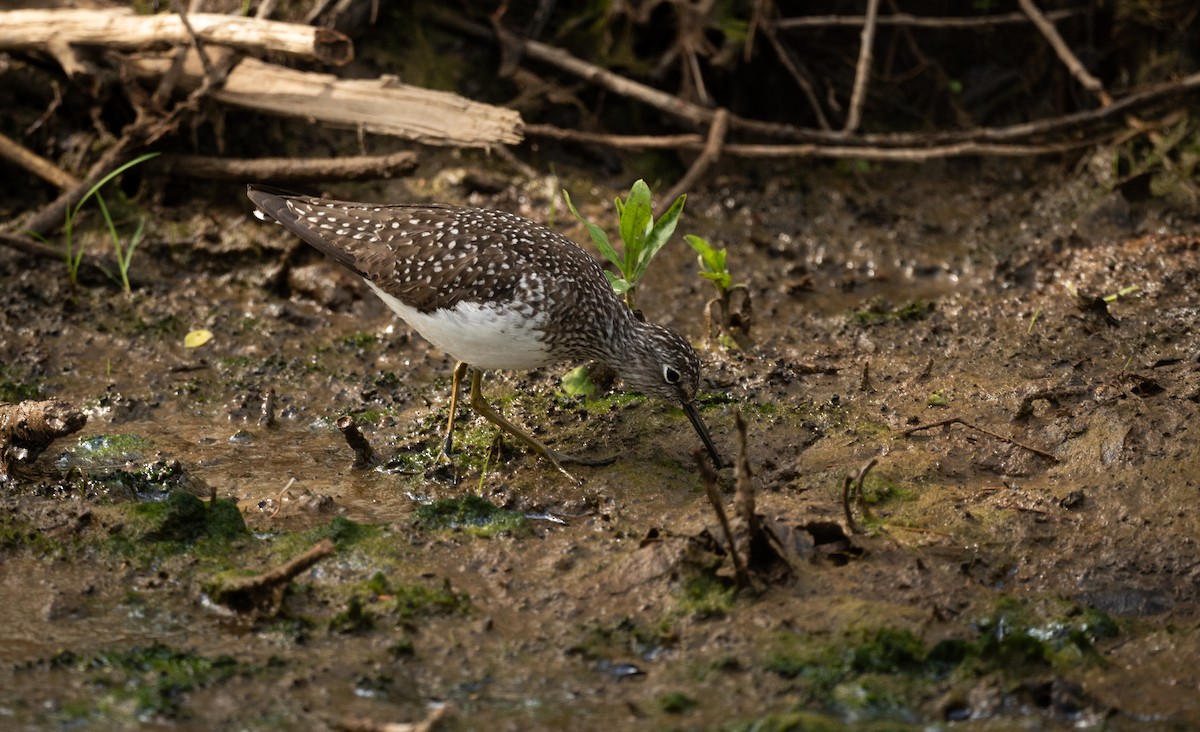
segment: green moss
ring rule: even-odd
[[[379,527],[361,524],[341,516],[335,516],[328,524],[306,533],[306,543],[310,545],[325,538],[331,539],[339,550],[379,535]]]
[[[467,615],[472,608],[468,593],[455,591],[447,578],[439,588],[419,583],[392,584],[382,572],[377,572],[360,586],[370,599],[370,611],[356,593],[351,597],[347,610],[339,614],[331,626],[343,632],[359,632],[370,627],[376,614],[387,614],[399,624],[409,626],[422,618],[440,615]]]
[[[800,711],[771,714],[748,721],[734,724],[729,729],[733,732],[845,732],[848,726],[834,718],[813,712]],[[892,727],[893,730],[907,729],[900,727]],[[864,729],[856,726],[856,730]]]
[[[530,522],[520,513],[502,509],[476,495],[467,495],[460,498],[445,499],[417,507],[415,514],[414,525],[423,530],[464,530],[475,535],[487,537],[502,534],[524,536],[532,533]]]
[[[470,612],[471,603],[467,593],[453,591],[449,579],[445,579],[441,587],[432,588],[422,584],[406,584],[395,587],[392,593],[391,609],[395,614],[400,623],[410,625],[419,618],[440,615],[465,615]]]
[[[45,662],[51,669],[70,669],[85,673],[90,681],[86,699],[73,701],[63,706],[62,713],[69,718],[82,719],[104,715],[119,716],[124,709],[131,709],[133,719],[142,722],[155,718],[172,718],[185,719],[189,716],[183,706],[186,692],[223,683],[237,675],[257,671],[228,656],[207,657],[157,644],[151,646],[104,652],[88,657],[81,657],[71,652],[64,652]]]
[[[735,589],[731,584],[708,572],[698,572],[687,576],[683,579],[678,607],[679,611],[696,619],[720,618],[725,616],[733,606],[735,599]]]
[[[352,595],[349,600],[344,610],[334,615],[329,624],[329,628],[333,632],[343,634],[359,634],[368,632],[375,627],[375,615],[365,608],[362,599],[356,595]]]
[[[1118,627],[1112,619],[1098,610],[1070,605],[1054,608],[1059,612],[1048,613],[1046,608],[1030,608],[1011,598],[1002,598],[990,614],[979,619],[974,624],[979,636],[970,650],[974,665],[992,669],[1016,671],[1033,667],[1051,667],[1061,671],[1082,665],[1104,664],[1104,659],[1095,646],[1098,641],[1114,637],[1118,634]],[[1050,616],[1038,619],[1035,615]]]
[[[360,350],[376,344],[379,340],[378,336],[372,333],[360,332],[345,337],[338,341],[336,345],[344,349]]]
[[[1028,673],[1053,669],[1060,673],[1104,660],[1095,647],[1096,641],[1116,635],[1117,627],[1109,617],[1098,611],[1065,604],[1049,608],[1032,609],[1013,599],[1000,599],[993,611],[976,622],[975,638],[943,640],[929,648],[909,630],[888,627],[850,632],[832,640],[784,633],[774,640],[762,667],[794,682],[805,704],[818,705],[863,719],[905,719],[921,702],[930,682],[973,685],[980,676],[996,673],[1019,678]],[[1032,623],[1033,614],[1050,615],[1050,619]]]
[[[847,667],[855,673],[891,673],[923,670],[926,654],[923,642],[909,631],[887,628],[882,628],[852,650]]]
[[[870,326],[888,322],[911,322],[925,319],[935,309],[935,305],[932,301],[916,300],[906,305],[895,307],[885,303],[878,302],[869,304],[866,308],[852,313],[852,320],[861,326]]]
[[[4,551],[20,549],[28,549],[40,554],[52,553],[56,548],[56,544],[43,531],[21,519],[16,511],[6,511],[0,512],[0,551]]]
[[[0,402],[17,403],[28,400],[36,399],[39,395],[40,389],[38,385],[15,376],[13,370],[5,366],[0,365]]]
[[[232,500],[222,499],[206,502],[186,492],[171,492],[163,501],[132,504],[124,508],[127,520],[114,540],[127,552],[138,550],[139,546],[147,544],[159,544],[170,553],[180,552],[204,542],[205,553],[221,550],[229,541],[243,538],[249,535],[240,511]]]
[[[878,505],[893,501],[903,501],[910,500],[915,497],[915,493],[912,489],[904,487],[883,477],[868,476],[863,485],[864,498],[865,502],[871,505]]]
[[[152,447],[150,441],[140,435],[130,434],[117,434],[115,435],[94,435],[81,438],[77,444],[67,449],[61,463],[68,467],[87,467],[104,466],[141,461],[143,453]]]
[[[613,624],[592,623],[581,627],[582,637],[567,649],[568,653],[595,660],[611,660],[625,658],[630,655],[643,656],[674,642],[677,636],[677,632],[668,619],[655,624],[646,624],[640,623],[629,617],[624,617]]]
[[[699,702],[693,698],[681,692],[671,692],[666,694],[659,699],[659,706],[665,713],[672,714],[683,714],[691,711],[699,706]]]

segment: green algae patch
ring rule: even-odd
[[[269,543],[271,556],[280,561],[286,561],[304,552],[324,539],[332,540],[339,555],[353,548],[369,555],[388,550],[386,545],[377,543],[387,543],[387,535],[381,526],[359,523],[342,516],[335,516],[328,523],[301,531],[285,532],[271,537]]]
[[[433,587],[420,583],[392,583],[381,573],[376,573],[368,583],[373,590],[383,611],[402,625],[411,625],[418,619],[435,616],[467,615],[470,611],[472,606],[468,593],[454,590],[448,578],[444,578],[441,586]]]
[[[670,692],[659,698],[659,707],[664,713],[678,715],[685,714],[693,710],[699,706],[699,702],[695,699],[681,692]]]
[[[85,698],[67,701],[58,712],[68,726],[85,723],[122,722],[119,726],[159,720],[186,720],[192,717],[185,706],[188,692],[225,683],[237,676],[255,673],[258,669],[245,665],[226,655],[210,657],[174,649],[166,645],[156,644],[150,646],[108,651],[82,657],[68,650],[42,662],[32,664],[27,670],[39,667],[82,673],[90,681]]]
[[[682,581],[677,607],[678,612],[696,619],[715,619],[725,617],[733,607],[736,599],[736,588],[731,584],[709,572],[697,572],[686,576]]]
[[[419,620],[437,616],[466,616],[472,607],[468,593],[454,590],[447,577],[439,588],[420,583],[393,583],[381,572],[377,572],[359,588],[365,592],[365,597],[358,591],[352,593],[344,608],[330,619],[329,627],[332,632],[343,634],[362,634],[374,629],[381,619],[387,618],[386,625],[413,628]]]
[[[732,732],[850,732],[902,732],[929,729],[923,725],[899,723],[891,720],[875,722],[857,722],[851,726],[833,717],[814,712],[798,710],[767,715],[751,720],[732,723],[726,728]]]
[[[230,542],[248,537],[249,533],[236,503],[228,499],[219,499],[205,502],[187,492],[171,492],[164,500],[120,506],[119,510],[125,519],[112,539],[112,543],[119,553],[127,555],[144,552],[174,554],[195,549],[202,554],[222,553]]]
[[[894,306],[884,303],[872,303],[866,308],[852,312],[852,320],[861,326],[870,326],[890,322],[912,322],[924,319],[935,310],[935,305],[932,301],[916,300],[902,306]]]
[[[1011,598],[1004,598],[996,604],[991,613],[975,621],[974,626],[980,636],[967,646],[967,654],[976,666],[988,670],[1008,670],[1014,672],[1020,669],[1047,667],[1063,672],[1082,666],[1104,665],[1106,661],[1096,645],[1101,641],[1116,637],[1120,633],[1116,622],[1099,610],[1064,603],[1052,613],[1038,612]],[[1039,620],[1038,614],[1050,616]]]
[[[45,532],[21,518],[16,511],[0,511],[0,551],[7,552],[21,549],[29,550],[38,555],[50,555],[59,550],[59,543],[47,536]]]
[[[150,441],[140,435],[130,434],[117,434],[115,435],[94,435],[81,438],[77,444],[67,449],[60,460],[60,466],[71,467],[99,467],[140,461],[145,453],[151,446]]]
[[[5,402],[15,404],[23,401],[35,399],[39,396],[40,390],[39,385],[23,380],[16,376],[13,369],[0,365],[0,402]]]
[[[526,536],[532,534],[532,525],[521,513],[502,509],[481,497],[471,494],[459,498],[445,499],[417,507],[413,524],[416,528],[428,531],[449,530],[462,530],[477,536],[488,537],[499,535]]]
[[[963,639],[949,638],[929,646],[909,630],[887,627],[849,632],[834,640],[795,634],[779,635],[762,663],[764,669],[794,682],[805,706],[815,706],[845,718],[861,720],[920,719],[919,707],[929,699],[931,685],[969,688],[989,673],[1019,679],[1031,673],[1051,671],[1063,674],[1106,663],[1096,645],[1098,641],[1114,637],[1119,630],[1110,617],[1096,610],[1063,603],[1052,612],[1030,607],[1010,598],[1001,598],[991,612],[974,622],[975,637]],[[1050,617],[1035,621],[1037,614]]]
[[[144,464],[134,469],[115,469],[103,466],[71,469],[65,482],[82,495],[94,498],[104,498],[116,502],[136,501],[143,502],[161,501],[174,492],[184,492],[195,496],[209,494],[210,488],[202,482],[195,479],[176,461],[160,460]]]

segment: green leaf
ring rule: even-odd
[[[623,262],[611,244],[605,232],[599,227],[591,223],[581,216],[572,203],[568,192],[564,188],[563,195],[569,210],[576,219],[586,227],[593,242],[604,257],[618,267],[622,267]]]
[[[648,234],[653,223],[651,197],[650,191],[644,180],[639,179],[634,183],[624,204],[616,203],[620,219],[620,233],[624,246],[625,260],[622,272],[631,281],[636,282],[640,279],[639,268],[646,256],[645,252]]]
[[[721,292],[727,291],[732,283],[732,278],[728,273],[718,272],[700,272],[701,276],[706,278],[715,283]]]
[[[572,397],[579,396],[590,398],[595,396],[597,389],[591,378],[586,366],[580,366],[570,371],[562,377],[561,384],[565,393]]]
[[[683,209],[687,194],[680,196],[657,221],[647,235],[645,247],[641,254],[633,278],[635,282],[643,276],[651,260],[670,238],[674,232]]]
[[[615,294],[619,296],[624,294],[633,288],[635,284],[610,272],[604,271]]]
[[[142,155],[120,166],[108,174],[89,189],[76,205],[70,216],[75,217],[86,201],[98,191],[106,184],[126,170],[147,160],[157,157],[161,153],[155,152]]]

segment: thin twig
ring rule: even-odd
[[[1063,116],[1002,127],[922,133],[888,133],[847,136],[843,131],[819,130],[786,124],[747,119],[731,114],[729,122],[732,130],[791,140],[818,143],[846,144],[850,140],[862,146],[901,147],[918,148],[931,145],[973,144],[1009,142],[1077,130],[1163,98],[1194,91],[1200,87],[1200,71],[1176,81],[1163,84],[1129,95],[1107,106]],[[527,56],[549,63],[601,87],[637,100],[696,125],[707,125],[716,112],[653,88],[625,78],[574,57],[564,51],[526,40],[524,50]],[[1013,148],[949,148],[951,155],[1027,155],[1064,150],[1097,143],[1092,141],[1076,145],[1066,142],[1056,148],[1029,146],[1025,149]],[[493,38],[494,34],[487,28],[444,13],[436,16],[438,22],[476,37]],[[904,159],[918,161],[948,156],[944,151],[926,155],[912,152],[898,158],[880,156],[867,159]],[[524,129],[528,134],[536,134],[535,129],[544,126],[530,125]],[[778,155],[777,151],[763,147],[762,155]],[[727,145],[724,152],[732,154],[736,146]],[[853,157],[854,153],[848,153],[831,157]]]
[[[1050,44],[1060,59],[1084,88],[1096,95],[1102,106],[1108,107],[1113,101],[1099,80],[1087,71],[1076,55],[1072,52],[1055,27],[1037,7],[1032,0],[1018,0],[1019,6]]]
[[[49,260],[63,260],[64,252],[29,237],[0,231],[0,246],[4,246],[37,258]]]
[[[418,165],[418,156],[409,150],[383,155],[328,158],[222,158],[186,155],[165,155],[154,161],[151,168],[169,175],[215,180],[294,181],[335,179],[342,180],[384,179],[411,173]]]
[[[720,157],[728,127],[729,111],[724,108],[719,108],[710,127],[708,136],[703,149],[692,165],[682,178],[672,187],[665,197],[665,201],[669,203],[675,200],[682,194],[690,190]]]
[[[779,40],[775,26],[770,23],[763,23],[763,33],[767,38],[780,62],[789,73],[804,94],[817,120],[818,126],[823,130],[832,130],[831,126],[828,121],[812,84],[793,59],[790,53]]]
[[[843,132],[848,134],[856,131],[861,121],[862,108],[865,100],[867,85],[869,79],[873,54],[872,49],[878,15],[879,0],[868,0],[866,14],[861,34],[860,49],[853,88],[847,117]]]
[[[738,553],[734,535],[726,512],[723,505],[723,498],[718,487],[718,478],[716,473],[709,463],[705,453],[702,449],[698,448],[691,452],[700,472],[700,477],[708,499],[718,519],[725,537],[739,587],[751,587],[751,581],[745,565]]]
[[[912,435],[916,432],[943,426],[949,426],[957,423],[971,429],[988,435],[1028,451],[1055,462],[1060,462],[1060,458],[1049,452],[1023,443],[1012,438],[987,429],[966,421],[959,417],[954,417],[947,419],[903,430],[900,434],[906,436]]]
[[[512,38],[511,42],[518,46],[524,56],[551,64],[580,77],[600,87],[629,98],[634,99],[700,126],[710,123],[714,114],[712,110],[641,83],[634,81],[582,60],[563,50],[537,41]],[[485,26],[468,21],[456,15],[438,11],[434,16],[437,22],[475,37],[492,39],[496,36],[493,30]]]
[[[997,25],[1023,24],[1029,21],[1028,15],[1015,12],[974,17],[917,16],[907,13],[896,13],[880,16],[877,23],[882,26],[903,26],[925,28],[959,28],[985,30]],[[815,15],[780,19],[774,25],[779,29],[824,28],[832,26],[839,26],[859,28],[863,26],[865,21],[864,16]],[[1089,7],[1051,11],[1044,14],[1051,22],[1091,12]]]
[[[210,78],[212,84],[219,86],[217,72],[205,46],[191,24],[180,0],[173,0],[174,9],[191,40],[192,45],[195,49],[203,66],[206,77]]]
[[[845,144],[834,145],[822,143],[769,144],[728,143],[722,147],[721,154],[738,157],[757,158],[796,157],[920,162],[929,160],[970,155],[997,156],[1028,156],[1059,153],[1104,143],[1108,138],[1100,136],[1040,144],[998,144],[969,140],[941,145],[905,147],[885,147],[856,144],[874,136],[851,136],[838,138]],[[550,138],[617,148],[652,149],[701,149],[706,141],[696,134],[658,136],[588,133],[541,124],[530,124],[523,129],[527,136]],[[730,114],[731,127],[735,117]]]
[[[843,483],[842,500],[844,514],[847,521],[849,533],[861,533],[853,515],[850,504],[851,487],[856,485],[857,502],[865,518],[869,517],[865,502],[863,486],[866,475],[877,463],[879,457],[873,457],[856,472],[858,473],[845,476]]]
[[[69,189],[78,185],[78,180],[68,172],[60,168],[52,162],[38,155],[5,135],[0,134],[0,157],[8,160],[33,173],[39,177],[61,189]]]

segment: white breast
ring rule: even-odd
[[[548,351],[540,339],[541,315],[529,320],[510,310],[477,303],[460,303],[453,308],[424,313],[406,305],[368,281],[372,290],[400,317],[427,340],[456,359],[481,369],[501,369],[526,370],[548,365],[550,361]]]

